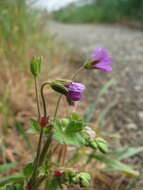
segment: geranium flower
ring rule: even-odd
[[[88,61],[85,65],[85,68],[88,69],[98,69],[104,72],[110,72],[112,71],[112,67],[111,64],[113,61],[111,56],[109,56],[109,53],[107,49],[100,47],[98,47],[93,51],[92,56],[92,61]]]
[[[79,101],[84,97],[83,92],[85,90],[85,86],[83,84],[79,83],[72,82],[72,83],[67,86],[68,92],[66,96],[68,96],[66,97],[72,101]]]
[[[94,67],[104,72],[111,72],[112,70],[111,64],[112,62],[113,61],[111,56],[109,56],[109,53],[107,49],[100,47],[96,48],[93,52],[92,57],[93,61],[93,65],[92,63],[93,67]]]

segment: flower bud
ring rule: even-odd
[[[64,174],[60,171],[58,170],[54,172],[54,177],[60,177]]]
[[[64,183],[68,185],[68,184],[72,184],[73,182],[73,178],[76,176],[77,172],[74,168],[70,168],[64,171]]]
[[[91,184],[90,183],[91,178],[89,174],[84,172],[82,172],[78,174],[73,180],[75,184],[79,184],[81,188],[82,187],[87,187]]]
[[[45,127],[49,125],[49,117],[43,117],[40,119],[40,123],[39,123],[41,127]]]
[[[69,123],[69,119],[65,118],[61,120],[61,122],[63,126],[67,126]]]
[[[25,190],[32,190],[32,186],[28,185],[25,187]]]
[[[86,126],[83,131],[85,136],[88,138],[93,139],[97,138],[96,137],[96,134],[94,130],[91,128],[87,126]]]
[[[89,139],[87,139],[87,143],[89,143],[86,145],[96,150],[98,146],[95,140]]]
[[[41,66],[43,58],[42,56],[37,56],[39,57],[34,57],[31,62],[30,66],[31,72],[32,73],[34,77],[38,76],[39,73],[40,75],[41,70]]]
[[[71,83],[72,82],[68,80],[64,80],[60,79],[59,80],[55,80],[51,82],[50,81],[50,85],[54,91],[55,90],[57,92],[62,93],[60,94],[67,95],[68,93],[68,89],[65,87]]]
[[[77,173],[77,171],[71,168],[72,169],[67,170],[67,174],[71,177],[74,177]]]
[[[83,84],[70,81],[71,80],[58,79],[60,80],[56,80],[52,81],[49,83],[52,88],[56,91],[66,96],[67,100],[67,101],[69,104],[70,105],[74,105],[75,100],[76,101],[79,101],[84,97],[83,92],[85,90],[85,86]]]
[[[96,142],[99,150],[103,153],[107,153],[108,151],[108,145],[107,141],[106,141],[103,139],[99,137],[97,139],[96,137]]]

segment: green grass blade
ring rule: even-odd
[[[0,165],[0,174],[6,173],[7,172],[16,166],[16,163],[8,163],[6,164]]]
[[[135,155],[136,154],[137,154],[142,151],[143,151],[143,147],[137,147],[135,148],[129,148],[125,151],[127,152],[124,152],[119,155],[118,155],[117,159],[120,160],[122,160],[130,157]]]
[[[24,176],[22,174],[18,174],[20,175],[6,177],[0,178],[0,187],[1,187],[9,183],[23,183],[24,180]]]
[[[127,175],[135,177],[139,176],[139,172],[134,170],[129,166],[124,164],[117,160],[108,158],[106,156],[99,154],[95,153],[97,154],[92,154],[91,157],[96,159],[101,162],[105,163],[109,168],[110,166],[112,170],[113,167],[113,171],[119,171],[126,174]]]
[[[29,137],[26,132],[22,123],[18,121],[16,121],[16,126],[19,132],[22,136],[27,145],[27,147],[31,150],[29,151],[33,152],[32,149],[33,151],[32,145],[31,145]]]

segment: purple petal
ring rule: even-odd
[[[79,92],[83,92],[85,90],[85,86],[83,84],[79,83],[72,82],[68,87],[69,91]]]
[[[106,61],[106,64],[112,64],[113,60],[111,56],[109,56],[105,58],[100,62],[104,61],[104,64]]]
[[[73,101],[78,101],[82,98],[84,97],[82,93],[78,92],[69,92],[67,96],[67,97]]]
[[[111,72],[112,70],[112,69],[111,65],[107,64],[103,64],[99,63],[100,64],[96,64],[96,68],[97,68],[104,72]]]
[[[97,47],[93,52],[92,56],[93,60],[100,60],[105,58],[108,57],[109,52],[108,51],[107,49],[101,47]]]

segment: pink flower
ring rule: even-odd
[[[69,99],[72,101],[80,101],[80,98],[81,100],[84,96],[83,95],[83,91],[85,90],[85,86],[83,84],[79,83],[72,82],[70,85],[66,86],[68,90],[67,97]]]
[[[92,57],[93,62],[92,60],[92,66],[95,68],[100,70],[104,72],[110,72],[112,71],[112,67],[111,64],[113,61],[111,56],[109,56],[109,53],[107,49],[101,47],[97,47],[93,52]]]

